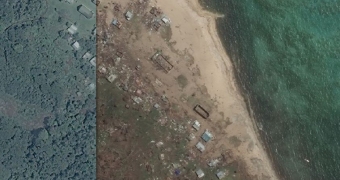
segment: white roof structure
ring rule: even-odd
[[[164,16],[161,20],[166,24],[170,23],[171,22],[169,18],[165,17]]]
[[[93,57],[90,61],[91,65],[96,66],[96,57]]]
[[[193,141],[191,140],[195,139],[195,135],[192,133],[188,136],[188,140]]]
[[[217,179],[221,179],[225,177],[226,175],[226,171],[218,171],[220,172],[216,173],[216,176],[219,178]]]
[[[96,86],[94,83],[91,83],[88,87],[91,91],[94,90],[95,90]]]
[[[201,170],[203,169],[198,169],[197,168],[196,173],[199,179],[200,178],[201,178],[205,175],[203,171]]]
[[[205,142],[206,142],[210,141],[213,137],[213,135],[209,132],[211,131],[206,130],[201,137]]]
[[[118,76],[113,74],[111,74],[111,75],[107,77],[107,80],[112,83]]]
[[[159,157],[160,160],[164,160],[164,154],[160,154]]]
[[[199,131],[200,127],[200,123],[196,120],[195,120],[193,125],[191,126],[198,131]]]
[[[125,16],[127,20],[131,20],[131,19],[133,16],[132,12],[128,11],[127,12],[125,15]]]
[[[72,35],[76,33],[78,29],[75,25],[72,24],[67,30],[71,35],[72,33]]]
[[[205,151],[205,146],[200,142],[199,141],[196,145],[196,148],[200,151],[202,152]]]
[[[156,103],[155,105],[154,103],[154,108],[159,109],[160,107],[160,105]]]
[[[72,46],[75,50],[79,50],[80,49],[80,45],[76,40],[72,45]]]
[[[88,60],[92,57],[91,53],[87,52],[83,55],[83,57],[82,58],[86,60]]]
[[[143,101],[140,97],[134,96],[133,95],[132,99],[134,102],[138,104],[142,102]]]
[[[219,160],[218,159],[214,159],[212,160],[207,164],[211,167],[215,167],[217,164],[218,162],[219,164]]]
[[[115,18],[112,22],[113,25],[117,25],[119,21],[116,19]]]

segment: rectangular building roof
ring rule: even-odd
[[[80,13],[82,14],[88,19],[92,18],[94,14],[90,9],[83,5],[79,5],[81,6],[77,6],[79,7],[77,8]]]
[[[75,50],[79,50],[80,49],[80,45],[76,40],[72,45],[72,46]]]
[[[226,176],[226,172],[224,171],[218,171],[220,172],[216,173],[216,176],[219,178],[217,179],[221,179],[225,177]]]
[[[96,57],[93,57],[90,61],[91,65],[96,66]]]
[[[133,16],[132,12],[128,11],[127,12],[125,15],[127,20],[130,20]]]
[[[201,170],[203,169],[198,169],[197,168],[196,173],[199,179],[200,178],[201,178],[205,175],[203,171]]]
[[[206,142],[210,141],[213,136],[212,135],[208,130],[206,130],[201,137],[205,142]]]
[[[200,142],[199,141],[196,145],[196,148],[200,151],[202,152],[205,151],[205,146]]]
[[[74,34],[77,32],[77,27],[76,26],[72,24],[67,30],[69,33],[73,35]]]
[[[196,120],[195,120],[192,126],[192,127],[198,131],[199,131],[200,127],[200,123]]]

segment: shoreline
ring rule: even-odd
[[[202,54],[193,52],[191,52],[194,57],[195,61],[201,71],[202,76],[198,82],[199,83],[204,83],[210,96],[215,98],[218,103],[217,108],[219,112],[224,112],[228,116],[236,116],[236,118],[226,130],[227,133],[231,129],[238,129],[238,131],[228,133],[229,137],[236,134],[243,138],[241,147],[231,149],[237,158],[245,162],[249,174],[255,176],[259,179],[263,178],[270,179],[278,179],[278,175],[275,170],[273,162],[270,158],[265,145],[257,128],[253,113],[250,107],[250,113],[248,110],[249,103],[245,101],[249,98],[242,97],[242,93],[237,84],[233,65],[220,39],[216,25],[216,18],[223,16],[205,10],[197,0],[191,1],[192,2],[186,1],[176,0],[172,2],[161,2],[165,0],[160,0],[156,4],[160,4],[162,9],[174,20],[174,16],[171,12],[178,14],[172,11],[171,7],[175,6],[184,10],[191,16],[191,18],[196,20],[196,25],[192,24],[192,26],[200,26],[201,30],[200,34],[202,38],[199,42],[205,42],[205,47],[208,47],[208,52],[203,52],[209,54],[214,60],[214,64],[202,58],[196,58]],[[181,39],[185,42],[181,33],[175,32],[179,30],[173,28],[172,39],[175,39],[177,43]],[[176,49],[185,49],[185,47],[178,45],[183,43],[178,43],[173,47]],[[253,148],[249,151],[249,144],[254,144]],[[232,106],[234,107],[230,110],[226,112],[226,110]],[[258,167],[252,167],[256,163]],[[224,83],[220,83],[222,79]],[[242,117],[242,122],[239,122]],[[214,81],[210,79],[217,79]]]

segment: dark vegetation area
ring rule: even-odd
[[[59,14],[57,10],[69,11],[73,9],[64,2],[58,2],[61,7],[55,7],[56,2],[51,6],[52,1],[28,0],[0,0],[2,7],[0,11],[0,75],[1,79],[0,92],[0,144],[1,148],[0,165],[0,180],[13,179],[17,180],[38,179],[95,179],[96,146],[95,135],[95,91],[94,87],[95,81],[95,68],[88,62],[81,58],[84,53],[88,51],[95,56],[95,37],[88,32],[88,36],[69,35],[66,30],[69,25],[76,23]],[[71,46],[71,38],[78,41],[83,48],[78,51],[74,51]],[[95,18],[82,23],[90,23],[95,24]]]

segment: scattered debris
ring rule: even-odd
[[[161,24],[157,21],[153,23],[152,26],[157,32],[161,26]]]
[[[107,77],[107,80],[112,83],[113,81],[114,83],[114,81],[118,76],[114,74],[111,74],[111,75]]]
[[[128,91],[129,89],[127,85],[125,84],[124,84],[122,89],[124,90],[122,91]]]
[[[180,170],[178,169],[175,170],[175,175],[178,175],[176,176],[180,175]]]
[[[173,70],[173,65],[168,61],[168,57],[166,57],[163,55],[162,55],[161,51],[159,51],[155,53],[151,58],[151,60],[158,64],[166,73],[169,73],[172,68]]]
[[[148,164],[145,165],[147,171],[150,172],[154,172],[154,169],[152,165]]]
[[[116,64],[114,65],[119,65],[119,64],[121,60],[121,58],[119,57],[117,57],[114,62]]]
[[[156,145],[156,147],[159,148],[164,145],[164,143],[160,141],[161,142],[157,142]]]
[[[156,78],[155,82],[160,88],[163,84],[160,80]]]
[[[140,70],[141,66],[139,65],[138,64],[135,68],[136,70]]]
[[[154,108],[159,109],[160,107],[160,105],[156,103],[155,105],[154,103]]]
[[[100,55],[101,60],[98,65],[98,71],[103,74],[107,79],[121,90],[128,92],[119,91],[124,94],[122,103],[123,110],[132,109],[140,111],[142,113],[148,113],[152,110],[160,113],[160,116],[150,117],[146,120],[142,119],[145,115],[131,118],[132,120],[149,122],[155,120],[156,124],[152,128],[159,126],[163,126],[160,131],[155,132],[157,137],[158,132],[163,134],[149,144],[148,151],[140,151],[144,154],[137,156],[131,153],[131,162],[136,161],[140,164],[139,160],[143,159],[142,168],[146,167],[147,171],[153,171],[153,166],[154,160],[166,171],[166,166],[172,176],[179,176],[182,171],[186,172],[188,167],[193,171],[191,165],[197,163],[197,159],[201,160],[200,155],[204,154],[211,155],[204,150],[210,151],[210,145],[206,146],[206,142],[210,140],[212,136],[207,135],[208,139],[200,133],[206,128],[200,129],[203,121],[199,119],[195,120],[191,116],[186,120],[190,119],[189,124],[185,121],[181,122],[176,120],[181,115],[182,111],[178,111],[177,107],[168,105],[173,95],[164,90],[163,92],[154,92],[152,87],[148,87],[151,84],[156,87],[162,87],[164,82],[165,87],[160,89],[169,89],[170,83],[164,79],[158,79],[153,76],[142,76],[140,69],[144,71],[149,69],[148,65],[144,66],[144,62],[139,59],[145,60],[145,54],[140,53],[139,58],[129,51],[130,43],[124,40],[120,41],[111,37],[121,38],[128,37],[130,30],[124,31],[126,27],[121,25],[124,17],[133,22],[125,22],[128,27],[137,20],[134,16],[142,16],[142,22],[146,24],[148,33],[152,27],[152,31],[164,27],[171,22],[169,18],[162,15],[159,8],[153,7],[150,11],[151,14],[145,14],[145,11],[139,10],[145,7],[140,8],[138,3],[131,3],[126,7],[130,9],[121,8],[117,3],[110,3],[106,11],[116,11],[120,11],[119,13],[113,12],[114,18],[107,20],[112,20],[111,25],[107,26],[106,21],[104,26],[99,29],[97,38],[102,42],[102,39],[106,39],[106,45],[102,44],[106,53]],[[158,51],[151,59],[154,63],[156,68],[168,72],[175,67],[170,63],[175,61],[169,61],[169,56],[163,55],[161,51]],[[176,163],[172,163],[173,152],[177,152],[178,148],[185,148],[190,144],[195,145],[195,147],[190,148],[189,153],[179,152],[178,157],[187,159],[186,165],[180,160]],[[194,109],[204,118],[209,118],[209,113],[198,104]],[[205,175],[201,168],[189,175],[192,176],[197,176],[202,179]],[[219,160],[215,159],[207,163],[211,167],[216,167]],[[146,132],[154,137],[154,132],[143,128],[142,135]],[[89,62],[94,66],[96,65],[96,59],[94,56]],[[192,142],[182,144],[182,138],[186,138]],[[214,176],[217,171],[214,169],[208,174]],[[166,132],[162,133],[163,129],[171,129],[170,133]],[[145,162],[145,152],[149,159]],[[155,177],[155,179],[166,179],[162,177]],[[120,31],[111,26],[115,26],[119,29],[123,27]],[[197,179],[194,177],[188,177],[191,179]],[[138,145],[131,148],[138,148]],[[144,49],[140,47],[140,52]],[[202,140],[200,140],[200,135],[202,135]],[[118,154],[115,158],[120,158]],[[225,162],[221,158],[220,162]],[[195,129],[192,131],[190,126]],[[201,163],[199,162],[200,165],[194,167],[200,167]],[[170,174],[166,173],[167,177]]]
[[[219,162],[219,160],[218,159],[215,159],[211,160],[208,164],[208,166],[212,167],[216,167],[216,166]]]
[[[168,99],[166,95],[162,95],[161,99],[162,97],[162,101],[167,102],[168,102]]]
[[[121,28],[122,24],[118,19],[114,19],[112,22],[112,24],[118,28],[119,30]]]
[[[205,131],[201,137],[205,142],[206,142],[210,141],[213,137],[213,135],[207,130],[205,130]]]
[[[201,152],[205,151],[205,146],[200,142],[199,141],[196,145],[196,148]]]
[[[196,173],[199,179],[200,178],[201,178],[205,175],[203,171],[201,170],[203,169],[198,169],[197,168]]]
[[[138,104],[142,102],[142,99],[141,98],[136,96],[132,96],[132,100],[136,103]]]
[[[119,10],[120,12],[121,6],[119,4],[115,4],[114,9],[114,10],[118,12]]]
[[[165,17],[164,16],[161,20],[166,24],[169,24],[171,21],[169,18]]]
[[[123,52],[119,51],[117,51],[116,54],[119,58],[122,58],[123,56]]]
[[[150,11],[150,13],[157,17],[158,16],[162,14],[161,10],[159,9],[161,8],[152,7]]]
[[[98,68],[98,69],[100,73],[105,74],[107,73],[107,69],[105,67],[101,66]]]
[[[159,157],[160,160],[164,160],[164,154],[160,154]]]
[[[188,136],[188,140],[191,141],[195,139],[196,138],[194,134],[192,133]]]
[[[142,91],[138,89],[136,92],[139,96],[140,95],[142,94]]]
[[[167,122],[168,121],[167,118],[162,118],[157,121],[162,125],[160,126],[164,126]]]
[[[176,169],[180,167],[180,164],[176,163],[172,163],[174,169],[175,168]]]
[[[196,128],[196,131],[199,131],[201,125],[200,124],[197,120],[195,120],[192,126],[195,130]]]

